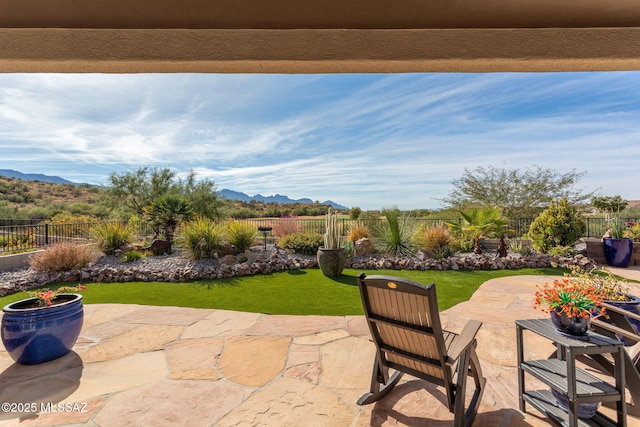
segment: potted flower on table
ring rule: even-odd
[[[41,363],[56,359],[63,356],[69,352],[75,343],[82,327],[84,314],[81,294],[75,293],[87,289],[82,284],[75,287],[61,287],[54,290],[45,289],[29,292],[30,298],[11,303],[4,307],[1,328],[1,336],[3,344],[14,361],[20,364],[28,365]]]
[[[578,338],[585,336],[589,328],[591,318],[602,315],[604,311],[602,304],[604,294],[602,290],[576,282],[569,277],[555,279],[552,283],[539,286],[534,298],[534,307],[539,308],[549,313],[552,322],[560,334]]]

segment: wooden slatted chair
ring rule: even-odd
[[[606,316],[601,316],[600,318],[592,320],[591,324],[595,332],[611,337],[624,338],[627,346],[625,348],[625,382],[632,401],[627,407],[627,413],[636,416],[640,416],[640,336],[632,326],[628,319],[632,318],[640,321],[640,315],[633,313],[621,308],[608,303],[603,304],[606,310]],[[586,364],[598,370],[607,375],[614,376],[614,366],[612,357],[606,353],[599,355],[591,355],[587,358],[579,359]]]
[[[367,277],[362,272],[357,278],[366,318],[377,350],[375,358],[370,391],[359,399],[358,405],[373,403],[389,393],[405,373],[444,387],[449,410],[454,414],[455,427],[471,425],[479,407],[486,380],[482,375],[481,367],[475,350],[476,344],[475,337],[482,323],[478,321],[469,321],[460,334],[442,330],[436,297],[436,284],[425,285],[397,277],[376,275]],[[475,391],[465,411],[465,394],[468,375],[474,377]],[[396,370],[389,376],[389,368]]]

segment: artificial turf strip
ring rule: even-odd
[[[356,281],[359,270],[346,269],[341,277],[328,279],[317,269],[278,272],[266,275],[246,276],[215,280],[203,280],[179,283],[157,282],[132,282],[122,283],[82,282],[88,287],[83,293],[84,304],[112,303],[207,308],[275,314],[304,315],[361,315],[363,311]],[[364,271],[369,275],[386,275],[399,276],[423,283],[436,282],[439,309],[443,310],[468,299],[482,283],[493,278],[518,275],[563,275],[566,270],[557,268],[540,268],[542,269],[437,271],[387,270]],[[28,297],[24,292],[0,298],[0,306]],[[64,284],[48,287],[52,289]]]

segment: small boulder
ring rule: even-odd
[[[361,238],[355,242],[354,250],[355,256],[362,256],[372,254],[375,250],[373,243],[369,238]]]

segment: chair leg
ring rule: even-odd
[[[477,413],[484,390],[486,381],[482,374],[482,370],[475,349],[475,342],[460,358],[459,362],[460,364],[457,378],[456,391],[454,405],[454,427],[470,426],[473,422]],[[473,377],[475,389],[465,411],[466,389],[467,377],[468,375]]]
[[[376,357],[373,370],[370,392],[363,395],[357,402],[358,405],[364,405],[372,403],[380,399],[389,393],[395,386],[403,376],[403,372],[397,371],[385,382],[384,381],[385,376],[382,371],[377,357]]]

